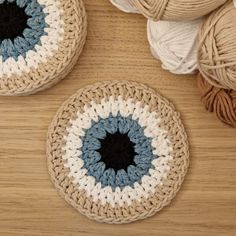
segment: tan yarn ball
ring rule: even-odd
[[[153,20],[167,20],[176,21],[191,20],[199,18],[209,13],[226,2],[228,0],[129,0],[132,4],[132,5],[136,6],[139,11],[146,17]]]
[[[219,119],[224,123],[233,127],[236,128],[236,91],[219,88],[213,86],[209,83],[199,74],[198,79],[198,86],[201,93],[202,102],[203,102],[206,108],[209,112],[214,112]]]
[[[202,25],[199,31],[199,35],[198,62],[199,69],[203,77],[210,83],[214,86],[227,89],[231,89],[236,90],[236,9],[234,5],[232,0],[230,0],[223,6],[209,15]]]

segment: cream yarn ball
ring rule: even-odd
[[[198,30],[202,22],[202,19],[191,21],[175,22],[161,21],[155,22],[151,20],[148,20],[147,27],[148,40],[149,42],[151,51],[154,57],[161,60],[163,69],[168,70],[175,74],[194,74],[197,70],[197,40]]]
[[[131,1],[125,0],[110,0],[112,4],[118,8],[120,10],[127,13],[140,13],[133,3]]]

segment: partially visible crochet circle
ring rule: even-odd
[[[82,0],[12,0],[0,0],[0,95],[25,95],[34,93],[47,88],[55,84],[60,80],[65,77],[67,73],[71,70],[82,50],[85,41],[86,33],[86,15]]]
[[[83,214],[90,218],[100,222],[113,223],[127,223],[151,216],[169,204],[180,188],[186,174],[189,162],[189,154],[187,137],[179,115],[171,104],[153,90],[141,84],[124,81],[109,81],[95,84],[81,89],[67,101],[62,106],[55,117],[49,129],[48,136],[47,149],[49,172],[56,187],[64,198],[73,206]]]

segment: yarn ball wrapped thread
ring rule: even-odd
[[[70,71],[76,62],[85,42],[87,25],[85,9],[82,0],[0,0],[0,95],[9,95],[11,96],[32,94],[47,88],[55,84],[65,77]]]
[[[88,86],[81,89],[67,101],[63,105],[57,113],[51,124],[48,132],[47,151],[49,172],[54,184],[66,201],[87,217],[96,221],[116,224],[127,223],[151,216],[170,203],[182,185],[189,163],[189,153],[187,137],[179,115],[171,104],[153,90],[141,84],[124,81],[107,81]]]
[[[236,39],[236,10],[234,5],[232,1],[229,2],[211,14],[209,16],[204,22],[201,27],[199,31],[198,42],[199,40],[198,55],[198,66],[201,73],[204,78],[211,84],[216,87],[236,90]]]
[[[219,120],[220,120],[224,123],[232,127],[236,128],[236,91],[232,90],[228,90],[216,87],[213,86],[209,83],[199,74],[198,79],[198,86],[201,93],[202,101],[204,104],[206,109],[210,112],[211,112],[215,113]]]
[[[126,0],[128,1],[120,0],[111,0],[118,8],[127,12],[139,12],[149,19],[156,21],[158,20],[175,21],[180,21],[193,20],[201,17],[206,15],[220,6],[228,0]]]
[[[139,11],[131,1],[125,0],[110,0],[112,4],[122,11],[123,11],[127,13],[140,13]]]
[[[154,57],[161,60],[163,69],[168,70],[175,74],[191,74],[196,73],[197,69],[197,39],[198,31],[199,27],[202,22],[202,19],[191,21],[175,22],[161,21],[155,22],[151,20],[148,20],[147,27],[148,40],[150,45],[151,52]]]

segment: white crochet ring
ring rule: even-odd
[[[88,217],[102,222],[113,223],[126,223],[148,217],[159,211],[170,202],[178,191],[183,181],[188,168],[189,158],[188,144],[186,134],[178,113],[168,101],[151,89],[141,84],[124,81],[109,81],[95,84],[81,89],[65,103],[58,112],[49,128],[47,149],[49,172],[56,187],[64,198],[73,206]]]
[[[101,201],[101,205],[110,204],[114,207],[116,203],[120,206],[124,206],[125,204],[132,205],[132,201],[139,201],[143,198],[148,198],[150,194],[154,194],[157,185],[162,185],[162,179],[165,179],[170,168],[168,164],[169,160],[171,162],[173,158],[171,155],[172,145],[167,135],[167,131],[159,127],[160,121],[158,114],[155,112],[150,113],[147,105],[142,109],[140,102],[135,103],[130,99],[125,101],[120,97],[116,100],[111,96],[108,101],[102,100],[100,104],[96,104],[92,102],[85,107],[83,113],[79,112],[77,114],[77,119],[70,121],[71,125],[68,129],[68,134],[64,137],[66,145],[64,146],[65,153],[62,158],[66,161],[64,166],[70,169],[69,175],[74,179],[73,183],[81,190],[85,191],[88,197],[92,196],[95,201]],[[97,122],[101,119],[108,119],[111,114],[114,118],[119,114],[123,117],[127,117],[131,116],[133,120],[137,120],[138,124],[144,129],[144,133],[146,137],[152,139],[151,143],[153,150],[153,156],[158,155],[158,158],[154,158],[152,162],[151,161],[153,168],[150,168],[148,173],[142,177],[139,184],[138,182],[134,184],[133,188],[128,185],[122,189],[117,186],[114,192],[110,186],[102,187],[100,182],[97,183],[95,178],[88,175],[85,167],[84,169],[84,162],[81,158],[82,152],[81,148],[83,144],[83,139],[85,135],[85,131],[91,128],[93,122]]]

